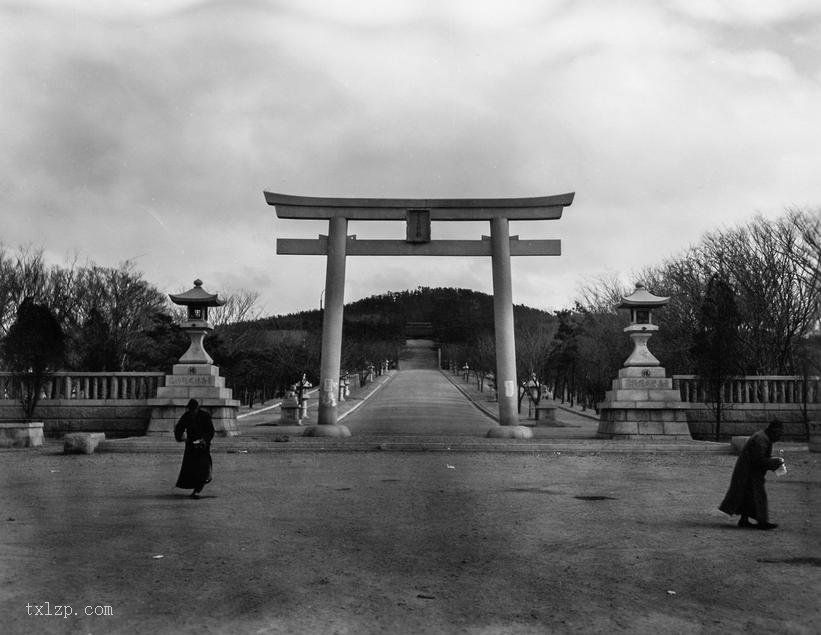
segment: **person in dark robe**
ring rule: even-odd
[[[185,448],[180,472],[175,487],[186,489],[193,489],[191,498],[198,499],[204,486],[212,480],[212,461],[210,453],[210,445],[214,435],[214,429],[211,417],[207,411],[200,409],[197,400],[191,399],[186,406],[186,410],[177,423],[174,430],[175,439],[179,442],[185,441]]]
[[[723,512],[731,515],[740,514],[739,527],[765,530],[774,529],[778,525],[769,522],[767,495],[765,489],[765,475],[768,470],[776,470],[784,463],[783,459],[771,457],[773,443],[779,441],[783,432],[783,425],[777,420],[773,420],[765,430],[761,430],[753,434],[744,445],[735,464],[729,488],[719,508]],[[756,520],[755,524],[750,522],[751,517]]]

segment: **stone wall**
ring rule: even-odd
[[[809,424],[818,423],[821,415],[821,376],[774,376],[754,375],[733,377],[724,383],[721,434],[723,439],[735,436],[746,436],[765,427],[774,418],[778,418],[785,426],[784,441],[803,441],[807,439],[807,427],[804,421],[803,407],[806,401]],[[673,375],[674,386],[679,389],[682,400],[688,405],[687,420],[693,438],[711,440],[715,438],[715,415],[712,409],[704,403],[706,396],[704,386],[696,375]]]
[[[745,436],[763,428],[774,418],[778,418],[785,426],[783,441],[805,441],[807,435],[802,410],[798,404],[770,404],[726,404],[722,410],[721,439],[728,439],[733,436]],[[688,403],[687,421],[693,439],[715,440],[715,414],[707,405],[695,403]],[[821,417],[821,406],[811,403],[808,407],[809,420],[818,422]]]
[[[76,399],[51,399],[40,401],[35,410],[33,419],[44,422],[44,436],[51,438],[58,438],[69,432],[104,432],[108,438],[113,438],[145,435],[152,410],[145,399],[90,400]],[[24,420],[25,416],[18,400],[0,399],[0,421]]]

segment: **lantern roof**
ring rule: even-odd
[[[666,305],[669,301],[669,297],[663,297],[657,296],[647,291],[643,283],[637,283],[635,291],[630,295],[622,297],[622,301],[617,308],[652,307],[658,307]]]
[[[169,294],[171,301],[177,305],[190,306],[211,306],[213,307],[225,305],[225,301],[218,298],[218,294],[210,294],[202,288],[202,282],[199,278],[194,281],[195,287],[181,294]]]

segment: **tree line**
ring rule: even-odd
[[[56,370],[87,372],[168,371],[188,347],[189,339],[178,326],[185,310],[171,303],[167,294],[145,279],[132,262],[126,261],[115,267],[104,267],[91,262],[80,263],[75,259],[63,265],[47,264],[42,249],[24,245],[13,252],[0,244],[0,369],[17,373],[25,409],[30,414],[36,404],[39,391],[34,389],[48,372]],[[239,289],[224,295],[225,305],[213,313],[213,321],[218,329],[226,325],[258,316],[257,293]]]
[[[60,265],[46,263],[43,250],[28,246],[11,251],[0,244],[0,370],[18,373],[17,382],[30,386],[22,391],[27,413],[34,409],[39,391],[34,389],[51,370],[87,372],[168,371],[188,347],[189,337],[177,326],[184,319],[185,309],[175,305],[128,260],[113,268],[76,260]],[[322,312],[308,311],[290,315],[262,317],[257,292],[241,289],[218,292],[225,305],[211,310],[208,317],[216,329],[205,339],[205,345],[236,397],[247,401],[277,397],[304,375],[314,384],[318,383]],[[352,372],[398,357],[401,333],[354,309],[345,325],[342,367]]]
[[[668,306],[655,312],[654,321],[661,329],[649,344],[669,373],[719,378],[735,374],[803,374],[819,372],[819,215],[817,211],[789,210],[776,220],[759,217],[739,226],[710,232],[679,254],[633,274],[633,281],[642,281],[653,294],[671,297]],[[22,317],[39,323],[34,332],[48,328],[41,308],[46,308],[59,332],[58,356],[48,360],[48,368],[81,371],[153,371],[170,369],[188,345],[188,338],[177,326],[182,309],[175,306],[128,261],[114,268],[86,264],[46,265],[42,250],[22,247],[13,253],[0,246],[0,336],[5,370],[26,364],[19,356],[39,340],[35,337],[20,349],[9,348],[10,335],[27,342],[12,328]],[[620,277],[600,276],[584,285],[571,307],[549,312],[521,305],[514,306],[518,378],[523,382],[534,376],[556,393],[595,408],[630,352],[630,341],[622,331],[629,317],[614,307],[634,289]],[[468,365],[482,378],[496,371],[492,296],[469,289],[423,287],[379,294],[345,305],[341,367],[351,373],[385,360],[396,363],[410,322],[428,322],[445,364]],[[262,317],[256,291],[219,291],[227,305],[210,313],[216,328],[205,344],[236,396],[246,401],[274,397],[305,375],[312,384],[318,383],[322,310]]]
[[[731,375],[804,375],[821,373],[820,303],[821,293],[821,222],[819,212],[793,209],[775,219],[757,218],[736,227],[710,232],[680,254],[635,273],[634,279],[643,281],[652,294],[671,297],[668,306],[654,312],[653,322],[660,326],[660,332],[650,340],[650,348],[670,374],[694,374],[713,384],[714,391]],[[633,290],[615,276],[597,278],[584,287],[572,309],[556,312],[559,323],[553,348],[545,356],[540,372],[592,406],[601,399],[630,350],[628,338],[621,332],[629,317],[613,308]]]
[[[13,253],[0,246],[0,337],[6,339],[23,303],[48,308],[64,337],[64,353],[57,364],[66,370],[97,371],[154,370],[159,366],[166,366],[183,342],[173,325],[166,295],[144,279],[129,261],[117,267],[102,267],[93,263],[79,264],[74,260],[65,265],[47,265],[42,250],[24,246]]]

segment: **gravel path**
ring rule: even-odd
[[[728,454],[599,455],[396,452],[215,454],[215,479],[198,502],[173,489],[180,456],[165,454],[108,454],[64,456],[48,450],[0,450],[0,504],[4,511],[0,566],[0,611],[4,633],[463,633],[628,632],[815,633],[821,631],[818,597],[821,565],[819,455],[798,451],[784,453],[791,473],[768,485],[773,518],[782,525],[773,532],[741,530],[715,509],[728,483],[734,457]],[[62,617],[26,614],[47,602],[82,613],[85,607],[110,606],[114,615]]]

